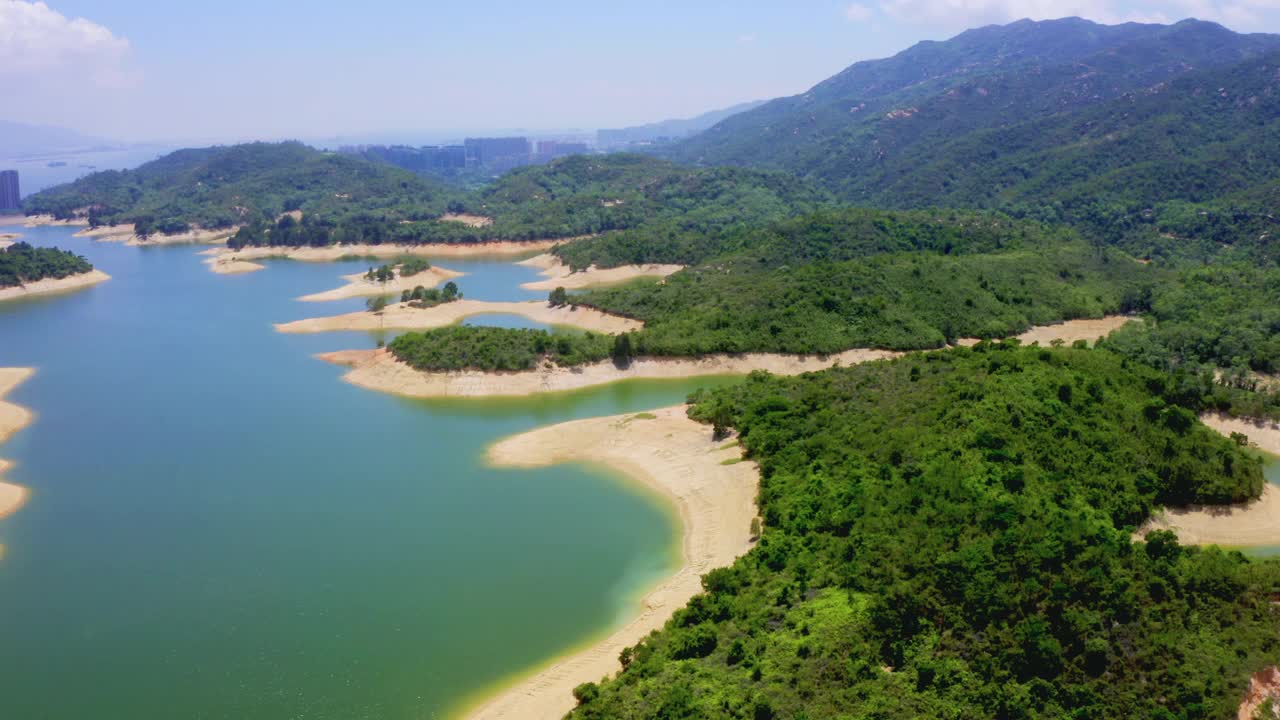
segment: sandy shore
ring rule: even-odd
[[[267,259],[287,259],[309,262],[331,262],[354,257],[359,258],[390,259],[405,255],[415,255],[435,258],[442,257],[509,257],[544,251],[565,240],[533,240],[524,242],[502,241],[466,244],[380,245],[334,245],[317,248],[261,247],[250,247],[234,250],[227,248],[218,248],[203,252],[210,258],[206,261],[214,273],[233,273],[220,267],[224,265],[258,264],[252,261]],[[234,272],[248,271],[241,269]]]
[[[454,222],[477,228],[482,227],[486,227],[492,225],[493,220],[489,217],[465,213],[447,213],[439,217],[439,221],[448,222]]]
[[[426,398],[445,397],[521,396],[544,392],[568,391],[630,379],[666,379],[702,376],[747,374],[754,370],[765,370],[782,376],[825,369],[837,364],[848,365],[900,355],[891,351],[856,349],[826,356],[800,356],[758,353],[735,355],[713,355],[696,358],[638,358],[623,370],[608,361],[568,368],[547,365],[531,371],[509,372],[457,371],[447,372],[421,372],[398,360],[385,349],[344,351],[319,354],[318,358],[332,363],[352,367],[342,378],[360,387],[410,397]]]
[[[221,244],[238,231],[238,227],[213,230],[194,228],[188,232],[173,234],[153,234],[143,238],[136,236],[133,224],[125,224],[87,228],[76,232],[75,236],[92,238],[105,242],[121,242],[127,245],[139,247],[190,244]]]
[[[27,227],[48,226],[87,226],[89,223],[87,219],[79,217],[67,220],[59,220],[50,215],[32,215],[21,217],[21,224]]]
[[[1135,537],[1140,537],[1154,529],[1165,529],[1175,531],[1181,543],[1200,545],[1214,544],[1232,546],[1280,545],[1280,487],[1267,483],[1259,499],[1248,503],[1215,506],[1205,505],[1182,508],[1166,508],[1139,530]],[[1205,425],[1228,437],[1233,431],[1248,435],[1251,444],[1266,452],[1280,455],[1280,425],[1268,422],[1256,423],[1238,418],[1214,414],[1206,414],[1200,418]]]
[[[1270,454],[1280,456],[1280,424],[1274,422],[1245,419],[1218,414],[1204,414],[1200,419],[1204,424],[1225,436],[1229,437],[1231,433],[1236,432],[1246,435],[1252,445]]]
[[[493,302],[464,299],[427,308],[414,308],[404,303],[389,305],[380,315],[365,311],[275,324],[276,331],[287,333],[311,333],[337,331],[400,330],[425,330],[452,325],[470,316],[490,314],[514,314],[545,324],[569,326],[600,333],[615,334],[639,329],[644,325],[638,321],[608,314],[590,308],[552,307],[544,301],[508,302]]]
[[[96,269],[88,272],[74,275],[59,279],[45,279],[15,287],[0,288],[0,302],[17,299],[68,292],[97,284],[110,279],[110,275]]]
[[[1095,319],[1077,319],[1051,325],[1037,326],[1016,336],[1024,345],[1038,343],[1043,346],[1048,346],[1053,340],[1062,340],[1067,346],[1078,340],[1083,340],[1091,344],[1099,338],[1104,337],[1135,318],[1124,315],[1113,315]],[[981,341],[976,338],[961,338],[956,341],[956,346],[972,346]]]
[[[664,278],[682,269],[682,265],[659,264],[631,265],[602,269],[593,266],[583,271],[575,273],[557,257],[550,254],[542,254],[523,261],[517,264],[538,268],[546,279],[522,284],[523,289],[549,291],[559,287],[569,290],[620,284],[638,278]]]
[[[308,302],[324,302],[359,297],[373,297],[385,295],[397,295],[404,290],[411,290],[418,286],[433,288],[450,279],[462,276],[464,273],[433,266],[427,270],[407,277],[400,276],[398,272],[395,278],[385,283],[366,279],[364,273],[358,273],[342,276],[348,284],[332,290],[301,296],[298,300]]]
[[[609,465],[667,498],[678,509],[683,529],[682,564],[678,571],[645,594],[634,617],[592,646],[556,660],[481,703],[465,715],[470,720],[506,720],[514,718],[559,718],[574,707],[573,687],[619,672],[619,653],[663,626],[673,613],[702,591],[700,577],[713,569],[729,565],[751,548],[750,523],[756,512],[758,470],[751,461],[724,465],[722,461],[740,458],[741,450],[736,446],[720,450],[726,443],[713,440],[711,428],[688,419],[684,405],[651,412],[653,419],[634,414],[581,420],[550,426],[502,440],[490,448],[488,457],[496,466],[531,467],[570,462],[588,462]]]
[[[4,398],[9,392],[34,374],[34,370],[30,368],[0,368],[0,443],[7,441],[13,434],[30,424],[34,418],[33,413],[24,407],[5,401]],[[27,489],[15,484],[0,482],[0,518],[15,512],[26,501],[28,494]],[[10,465],[7,461],[0,459],[0,478]]]

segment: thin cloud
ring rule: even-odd
[[[868,6],[858,3],[851,3],[845,8],[844,13],[846,19],[852,22],[863,22],[871,18],[873,14],[873,10]]]
[[[755,42],[758,36],[754,33],[745,33],[738,36],[736,40],[738,44],[750,44]]]
[[[0,76],[9,76],[48,83],[52,80],[86,81],[100,87],[126,87],[136,82],[136,74],[129,67],[130,44],[128,40],[117,36],[104,26],[82,18],[69,18],[53,9],[43,2],[29,2],[25,0],[0,0]]]

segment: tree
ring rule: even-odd
[[[451,302],[459,297],[459,290],[457,285],[453,281],[449,281],[444,285],[442,293],[442,299],[446,302]]]
[[[549,304],[554,307],[560,307],[565,305],[568,303],[567,292],[564,287],[556,287],[549,295]]]
[[[614,342],[611,354],[614,362],[618,367],[627,367],[634,356],[634,351],[630,333],[623,333],[616,336]]]
[[[377,296],[366,301],[366,306],[369,312],[380,313],[387,307],[387,299],[383,296]]]

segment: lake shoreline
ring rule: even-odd
[[[1223,505],[1194,505],[1182,508],[1163,508],[1137,531],[1135,537],[1139,539],[1154,530],[1169,530],[1176,533],[1181,543],[1190,545],[1253,546],[1280,545],[1280,486],[1266,483],[1259,498],[1243,503]],[[1251,446],[1280,460],[1280,424],[1212,413],[1201,416],[1203,424],[1227,438],[1233,433],[1241,433],[1247,436]]]
[[[751,520],[755,518],[759,473],[753,462],[741,461],[741,447],[713,436],[711,428],[687,418],[687,406],[680,405],[642,413],[632,413],[572,421],[544,427],[498,441],[488,449],[487,459],[497,467],[529,468],[573,462],[604,465],[663,497],[679,514],[681,530],[681,566],[643,594],[635,613],[600,639],[549,661],[470,707],[463,715],[470,720],[503,720],[533,717],[560,717],[574,707],[573,687],[620,671],[619,653],[663,626],[673,613],[701,591],[701,576],[714,569],[728,566],[752,547]]]
[[[0,288],[0,302],[12,300],[58,294],[70,292],[95,285],[110,279],[109,275],[99,270],[95,269],[84,273],[80,273],[62,278],[48,278],[24,284],[19,286]]]
[[[425,330],[454,325],[469,317],[480,315],[504,314],[517,315],[533,321],[551,325],[569,326],[588,331],[609,334],[615,334],[643,328],[642,322],[592,309],[569,306],[554,307],[543,301],[515,301],[503,302],[462,299],[425,308],[415,308],[406,303],[390,304],[380,313],[361,311],[332,316],[312,318],[275,324],[275,330],[284,333],[314,333],[338,331]]]
[[[409,276],[401,276],[398,270],[394,279],[384,282],[366,279],[364,272],[341,276],[347,282],[344,286],[326,291],[301,296],[296,299],[303,302],[324,302],[362,297],[374,297],[397,294],[421,286],[428,289],[434,288],[446,281],[467,274],[445,268],[433,266],[426,270]]]
[[[845,365],[897,357],[902,353],[887,350],[855,349],[828,355],[793,355],[762,353],[731,355],[720,354],[697,357],[637,357],[624,369],[607,360],[575,367],[546,365],[529,371],[497,372],[469,370],[438,372],[419,371],[400,361],[386,349],[341,351],[318,354],[317,359],[351,368],[341,379],[362,388],[413,398],[474,397],[512,397],[583,389],[631,379],[672,379],[699,376],[745,375],[758,369],[781,375],[791,375],[826,369],[838,364]]]
[[[506,258],[542,252],[556,245],[576,238],[521,241],[492,241],[473,243],[391,244],[370,245],[366,244],[332,245],[321,247],[267,247],[255,246],[238,249],[216,248],[200,253],[209,257],[206,261],[212,271],[219,274],[246,272],[265,267],[254,261],[268,259],[286,259],[307,262],[333,262],[348,259],[392,259],[406,255],[421,256],[431,258],[447,257],[456,258]]]
[[[318,359],[352,368],[341,379],[359,387],[412,398],[527,396],[542,393],[576,390],[631,379],[659,379],[719,375],[745,375],[760,369],[778,375],[792,375],[823,370],[834,366],[901,357],[907,352],[865,348],[857,348],[829,354],[740,353],[681,357],[669,356],[637,357],[623,368],[608,360],[574,367],[563,367],[546,363],[532,370],[502,372],[471,370],[445,371],[420,371],[398,360],[385,349],[336,351],[317,355]],[[1034,327],[1015,337],[1026,342],[1093,340],[1132,320],[1129,316],[1109,316],[1098,319],[1073,320],[1053,325]],[[330,320],[333,329],[372,329],[373,320],[362,320],[358,328],[352,327],[361,313]],[[324,322],[302,321],[286,330],[277,326],[283,332],[317,332]]]
[[[578,272],[574,272],[556,256],[545,253],[516,263],[517,264],[538,269],[545,279],[521,284],[521,289],[551,291],[558,287],[569,290],[611,286],[625,283],[640,278],[649,278],[659,280],[683,269],[683,265],[663,264],[627,265],[610,268],[599,268],[593,266]]]
[[[27,408],[4,399],[15,388],[30,378],[36,371],[32,368],[0,368],[0,444],[4,443],[14,434],[34,422],[34,413]],[[0,519],[17,511],[25,502],[29,495],[28,489],[23,486],[3,481],[4,472],[12,465],[9,461],[0,458]],[[0,555],[4,547],[0,546]]]

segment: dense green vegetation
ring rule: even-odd
[[[451,326],[432,330],[402,334],[389,343],[388,348],[400,360],[419,370],[434,371],[470,369],[496,371],[530,370],[544,361],[567,366],[602,360],[611,356],[616,340],[610,336],[593,333],[552,333],[542,330],[463,326]]]
[[[0,288],[17,286],[45,279],[57,279],[90,271],[94,268],[84,257],[55,248],[37,248],[25,242],[18,242],[0,250]]]
[[[675,147],[671,155],[683,161],[790,170],[826,188],[844,201],[880,207],[904,208],[940,206],[999,209],[1016,216],[1072,225],[1090,237],[1120,246],[1139,257],[1208,259],[1224,244],[1245,246],[1271,263],[1277,262],[1274,213],[1280,168],[1280,35],[1239,35],[1211,23],[1187,21],[1171,26],[1145,25],[1100,26],[1077,18],[976,29],[941,43],[924,42],[889,59],[861,62],[796,97],[782,98],[733,117]]]
[[[569,296],[570,302],[645,321],[645,329],[636,336],[637,354],[670,355],[757,351],[829,353],[856,347],[915,349],[938,347],[962,337],[1000,337],[1018,333],[1033,325],[1132,310],[1139,279],[1155,273],[1114,250],[1088,244],[1072,233],[1001,216],[949,211],[900,213],[851,209],[820,212],[743,234],[722,246],[723,255],[671,276],[663,283],[641,282]]]
[[[279,221],[305,244],[316,244],[314,235],[324,228],[332,232],[345,225],[354,228],[391,222],[429,220],[443,213],[450,194],[444,187],[404,171],[313,149],[299,143],[263,143],[180,150],[133,170],[96,172],[72,183],[37,193],[23,201],[27,214],[47,213],[62,218],[87,213],[91,224],[134,223],[160,233],[182,232],[195,225],[206,228],[256,227]],[[301,210],[303,222],[282,214]]]
[[[1027,348],[1001,342],[783,379],[757,374],[742,384],[695,396],[692,417],[738,430],[748,456],[760,464],[763,537],[744,559],[703,577],[704,589],[661,630],[621,654],[625,670],[614,680],[578,687],[574,718],[1169,718],[1232,718],[1250,673],[1274,661],[1280,649],[1280,619],[1270,602],[1280,587],[1280,565],[1220,550],[1180,547],[1169,532],[1135,544],[1129,534],[1160,504],[1233,501],[1257,495],[1263,482],[1257,461],[1195,421],[1199,398],[1183,395],[1170,377],[1106,351]]]

